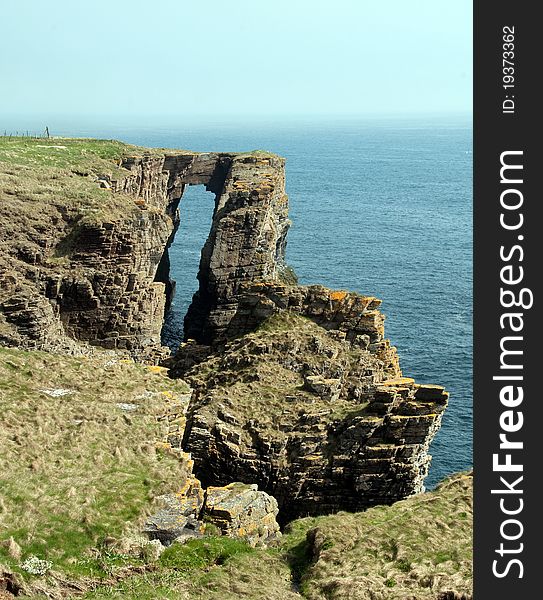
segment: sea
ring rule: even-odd
[[[382,309],[386,316],[386,334],[398,349],[403,373],[422,383],[442,384],[451,394],[441,429],[430,447],[433,458],[426,486],[429,490],[449,474],[472,467],[472,121],[470,115],[434,115],[428,116],[285,118],[243,118],[149,123],[140,120],[129,123],[101,122],[89,123],[60,121],[49,126],[54,135],[114,138],[142,146],[191,149],[197,151],[246,151],[260,149],[278,153],[286,158],[287,187],[292,225],[288,235],[287,260],[302,284],[316,284],[373,295],[383,300]],[[188,187],[180,203],[181,223],[170,250],[172,278],[176,281],[176,294],[163,331],[164,342],[175,349],[182,337],[183,318],[196,288],[200,252],[210,227],[214,197],[201,186]]]

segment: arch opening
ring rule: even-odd
[[[194,294],[198,289],[198,275],[200,267],[201,252],[210,231],[215,204],[215,195],[206,190],[205,185],[186,185],[178,206],[179,216],[178,224],[172,239],[165,251],[157,272],[166,285],[167,301],[161,335],[161,343],[175,352],[183,340],[184,330],[183,321]]]

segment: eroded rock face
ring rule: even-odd
[[[274,281],[278,279],[284,266],[284,256],[287,232],[290,222],[288,218],[288,199],[285,193],[284,159],[271,155],[241,156],[233,158],[223,189],[218,197],[210,234],[203,249],[198,278],[200,285],[185,319],[185,339],[192,338],[203,344],[215,345],[232,337],[232,323],[236,323],[240,313],[240,295],[247,284],[268,280]]]
[[[171,375],[186,378],[194,389],[184,430],[184,415],[170,414],[176,422],[168,443],[180,452],[180,444],[194,455],[196,474],[206,486],[226,485],[233,481],[255,484],[278,499],[283,521],[304,514],[319,514],[344,509],[356,511],[375,504],[388,504],[422,490],[429,463],[428,447],[439,426],[448,395],[440,386],[421,386],[402,375],[396,350],[384,336],[384,316],[375,297],[286,282],[284,256],[289,223],[283,158],[262,152],[244,154],[161,151],[121,159],[118,178],[103,176],[96,181],[104,195],[125,210],[122,217],[93,212],[92,219],[78,219],[61,204],[51,203],[45,214],[29,216],[29,234],[21,233],[9,251],[16,267],[0,274],[0,343],[74,353],[82,342],[128,353],[139,360],[160,361],[168,353],[159,344],[169,286],[167,248],[179,223],[177,207],[186,185],[202,184],[215,195],[215,207],[210,234],[202,251],[198,289],[185,319],[185,343],[169,364]],[[156,531],[168,531],[173,509],[187,511],[166,497],[162,515],[154,525]]]
[[[160,336],[169,286],[165,253],[179,222],[177,207],[186,185],[201,184],[216,195],[216,205],[211,232],[203,251],[199,293],[195,297],[187,324],[187,334],[201,341],[213,341],[218,338],[236,312],[235,298],[240,285],[267,277],[274,280],[283,262],[288,206],[284,188],[284,159],[267,153],[234,154],[168,152],[124,158],[120,163],[124,175],[116,180],[102,178],[95,184],[106,188],[117,200],[118,210],[125,206],[123,218],[97,214],[91,219],[80,219],[76,210],[69,211],[61,202],[47,207],[51,214],[29,215],[40,232],[27,239],[22,231],[15,247],[11,248],[15,267],[0,275],[0,341],[8,345],[57,351],[76,351],[78,340],[111,349],[125,350],[140,359],[161,357]],[[50,228],[38,221],[50,218]]]
[[[194,477],[190,477],[183,488],[175,493],[165,494],[157,499],[159,509],[146,521],[143,531],[151,540],[157,539],[164,545],[168,545],[177,540],[202,534],[204,530],[203,524],[199,519],[204,499],[204,493],[198,480]]]
[[[194,389],[183,445],[193,456],[196,472],[205,485],[227,484],[232,479],[256,484],[279,501],[281,521],[309,514],[323,514],[341,509],[355,511],[377,504],[388,504],[422,490],[429,464],[428,446],[439,427],[448,396],[441,386],[418,385],[411,379],[400,375],[395,348],[388,346],[384,354],[380,343],[369,344],[357,334],[349,341],[345,332],[325,329],[303,317],[284,310],[267,320],[259,331],[228,343],[224,349],[188,371],[184,376]]]
[[[252,546],[265,543],[280,536],[279,526],[276,520],[279,508],[277,502],[273,497],[258,489],[257,485],[249,485],[237,482],[223,487],[207,487],[203,515],[204,520],[213,524],[220,529],[221,533],[230,537],[244,539]]]

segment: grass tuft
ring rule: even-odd
[[[186,386],[129,361],[112,361],[109,355],[81,358],[0,348],[0,436],[2,447],[0,454],[0,541],[12,538],[22,548],[22,561],[31,556],[52,561],[53,568],[77,575],[94,575],[103,571],[96,548],[105,537],[120,537],[136,526],[149,509],[155,495],[180,488],[187,476],[187,467],[175,456],[158,452],[155,445],[166,436],[166,424],[160,425],[156,418],[166,407],[164,390],[178,397],[187,391]],[[19,570],[20,562],[9,555],[5,547],[0,546],[0,561]],[[120,406],[124,403],[137,404],[129,419]],[[64,390],[63,395],[54,396],[55,390]]]

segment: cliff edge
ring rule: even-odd
[[[423,490],[430,460],[428,448],[439,426],[449,396],[441,386],[418,384],[401,373],[397,351],[386,338],[379,298],[317,286],[297,286],[284,260],[289,225],[284,158],[261,151],[246,153],[206,153],[140,148],[112,141],[60,139],[50,140],[3,139],[0,148],[1,170],[0,341],[5,345],[75,354],[91,353],[93,347],[112,350],[141,362],[165,362],[172,376],[184,378],[193,387],[185,426],[177,445],[194,456],[196,474],[209,486],[226,485],[233,481],[255,484],[278,500],[283,522],[302,515],[364,509],[375,504],[389,504]],[[168,248],[179,224],[178,206],[187,185],[203,185],[213,194],[215,204],[210,232],[201,254],[198,288],[185,319],[185,342],[173,358],[159,340],[170,289]]]

